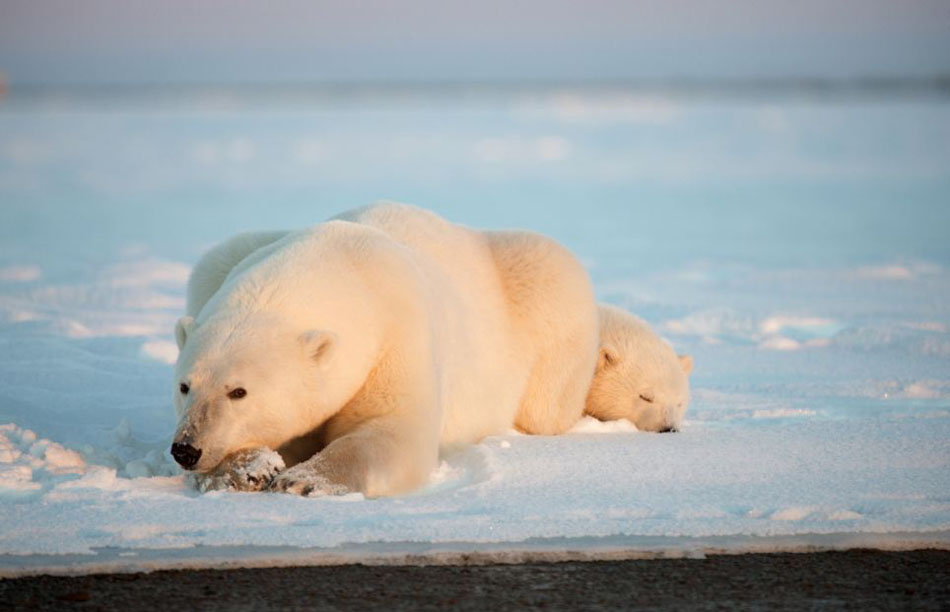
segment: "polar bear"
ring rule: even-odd
[[[673,432],[679,428],[690,399],[688,378],[693,366],[692,356],[676,355],[670,345],[658,336],[645,321],[614,306],[601,304],[598,308],[600,327],[600,350],[596,373],[587,397],[585,413],[601,420],[616,420],[624,418],[634,423],[639,430],[657,432]]]
[[[303,494],[357,492],[370,496],[393,495],[420,487],[436,465],[440,450],[470,443],[515,427],[532,434],[559,434],[580,419],[598,358],[597,310],[587,272],[565,248],[548,238],[528,232],[482,232],[455,225],[430,212],[402,204],[382,203],[350,212],[304,231],[242,234],[211,250],[198,262],[189,281],[186,315],[177,322],[175,336],[181,350],[175,367],[175,409],[179,419],[171,453],[182,466],[198,474],[205,487],[226,486],[247,490],[269,489]]]

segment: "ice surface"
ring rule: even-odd
[[[501,94],[472,99],[334,100],[305,107],[291,101],[262,107],[234,97],[225,114],[201,110],[207,99],[185,107],[113,105],[113,114],[65,99],[12,99],[0,108],[0,523],[0,572],[285,562],[459,554],[617,554],[621,551],[759,550],[852,545],[950,545],[950,148],[950,107],[945,100],[698,100],[568,90],[545,94]],[[550,234],[572,248],[590,269],[599,298],[643,315],[682,352],[694,354],[693,402],[680,434],[646,434],[627,423],[580,422],[570,435],[546,439],[511,433],[444,457],[425,490],[396,499],[306,498],[257,493],[197,492],[167,455],[174,419],[171,406],[174,320],[182,312],[188,267],[207,246],[237,230],[301,226],[381,197],[408,200],[478,227],[527,227]]]

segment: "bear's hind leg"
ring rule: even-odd
[[[532,370],[526,392],[516,417],[515,424],[516,428],[524,433],[536,435],[557,435],[565,432],[575,425],[583,415],[590,378],[590,367],[585,359],[576,359],[571,363],[555,351],[546,353],[540,357]],[[566,346],[564,350],[572,350]]]
[[[491,250],[508,303],[512,326],[519,343],[519,350],[525,361],[533,360],[514,425],[525,433],[544,435],[560,434],[572,427],[582,417],[587,393],[595,370],[599,340],[597,310],[591,285],[585,270],[572,254],[562,246],[547,237],[525,232],[486,232],[485,236]]]

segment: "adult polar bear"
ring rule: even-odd
[[[198,262],[189,281],[187,312],[175,328],[180,351],[175,370],[175,408],[180,420],[171,452],[183,466],[204,475],[223,474],[277,448],[291,466],[272,478],[270,489],[300,493],[357,491],[373,497],[404,492],[422,485],[437,463],[439,449],[473,442],[516,426],[529,434],[559,434],[573,425],[583,412],[598,355],[597,311],[587,273],[568,251],[550,239],[528,232],[481,232],[454,225],[432,213],[402,204],[383,203],[352,211],[307,230],[240,235],[213,249]],[[248,490],[264,488],[272,473],[229,485]],[[302,457],[290,456],[305,447]]]

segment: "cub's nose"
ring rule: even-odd
[[[173,443],[171,447],[171,453],[176,462],[186,469],[192,469],[198,461],[202,453],[201,449],[196,449],[189,444],[185,444]]]
[[[658,430],[658,433],[674,433],[678,431],[675,427],[671,426],[667,426],[666,428]],[[200,455],[200,450],[199,453]]]

